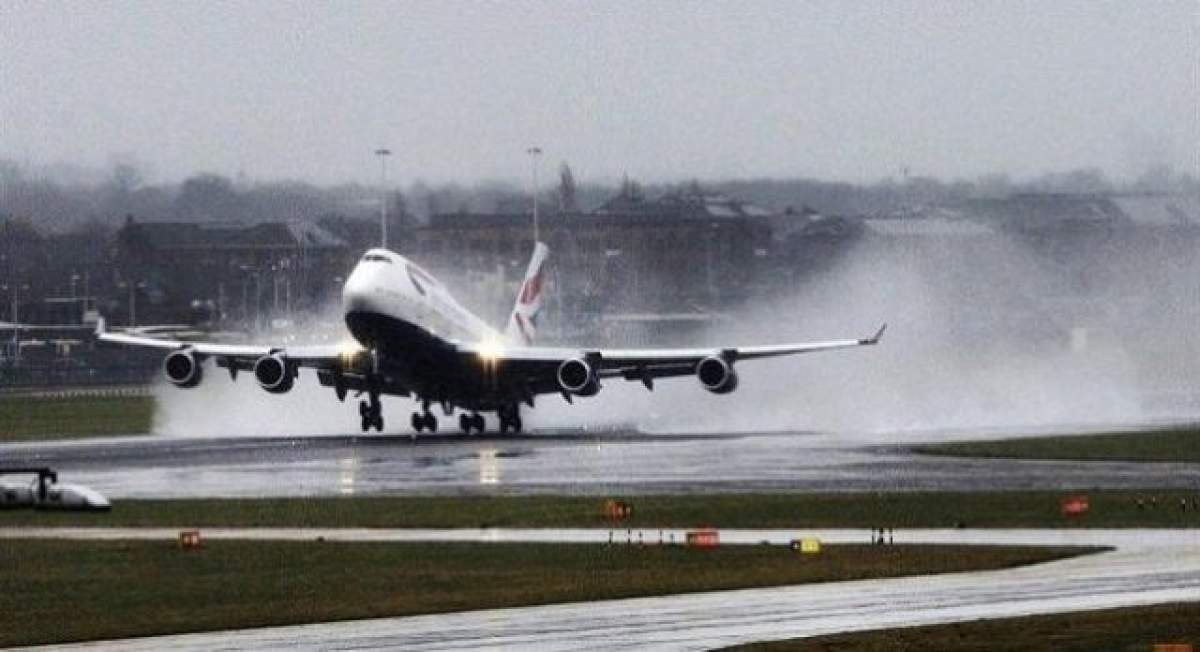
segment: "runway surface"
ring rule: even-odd
[[[838,632],[1184,601],[1200,601],[1200,530],[908,530],[895,533],[897,543],[1080,545],[1115,546],[1115,551],[1016,569],[619,600],[184,635],[65,646],[61,649],[184,650],[257,649],[369,649],[456,650],[460,649],[619,650],[637,649],[698,650],[754,641],[812,636]],[[297,531],[225,532],[229,536],[314,537],[377,540],[393,536],[399,539],[526,541],[607,541],[607,530]],[[861,530],[763,531],[722,531],[723,542],[785,541],[802,534],[833,542],[861,542],[870,535]],[[110,536],[129,535],[111,530]]]
[[[776,491],[858,491],[1192,487],[1200,486],[1200,464],[986,460],[921,456],[908,451],[904,442],[1003,436],[1003,431],[968,431],[876,434],[792,432],[728,434],[663,433],[652,434],[617,430],[592,433],[577,431],[544,432],[520,437],[441,435],[413,439],[407,436],[346,436],[187,438],[154,436],[52,443],[0,445],[0,466],[48,465],[61,472],[63,480],[88,485],[112,498],[235,497],[394,494],[505,494],[561,493],[599,495],[646,492],[669,493]],[[1074,432],[1069,427],[1046,432]]]

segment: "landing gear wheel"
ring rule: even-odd
[[[479,413],[465,414],[460,414],[459,422],[460,430],[465,434],[471,434],[473,429],[478,435],[483,433],[485,429],[485,423],[483,417]]]
[[[383,428],[383,419],[381,413],[381,406],[376,402],[370,403],[366,401],[361,401],[359,405],[359,410],[361,422],[360,424],[363,432],[368,432],[373,426],[377,431],[382,432]]]
[[[417,412],[413,412],[411,418],[411,427],[417,434],[424,430],[425,421],[421,414]]]
[[[438,428],[437,418],[432,415],[433,414],[426,412],[422,419],[424,427],[432,433],[436,433]]]
[[[500,434],[505,434],[511,429],[514,434],[520,434],[522,428],[522,424],[519,412],[519,407],[515,405],[512,405],[500,408],[497,412],[499,419],[499,428]]]
[[[383,428],[382,408],[378,394],[372,393],[369,401],[365,400],[359,402],[360,425],[363,432],[368,432],[373,426],[377,431],[382,432]]]

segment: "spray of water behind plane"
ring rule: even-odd
[[[634,383],[610,383],[596,396],[570,404],[544,396],[526,418],[533,429],[632,426],[645,430],[730,432],[773,430],[834,431],[845,437],[878,440],[898,431],[940,431],[961,436],[992,436],[997,428],[1044,428],[1065,424],[1143,423],[1150,419],[1195,417],[1195,383],[1187,383],[1189,371],[1200,367],[1200,336],[1196,335],[1199,257],[1155,255],[1137,241],[1113,241],[1101,251],[1071,251],[1069,263],[1018,239],[997,235],[964,247],[958,245],[906,247],[863,241],[832,265],[804,277],[795,288],[772,296],[756,296],[726,307],[728,317],[682,339],[662,339],[652,344],[686,346],[813,339],[858,331],[884,320],[891,324],[886,345],[840,355],[764,361],[744,370],[738,392],[715,397],[687,378],[659,382],[652,393]],[[230,383],[214,374],[211,380],[188,392],[163,385],[155,431],[165,435],[213,436],[330,434],[346,432],[355,414],[354,402],[340,403],[306,373],[288,395],[268,395],[249,382]],[[484,307],[490,299],[446,280],[467,305]],[[384,410],[408,412],[412,401],[387,398]],[[314,322],[339,323],[338,308],[332,305]]]

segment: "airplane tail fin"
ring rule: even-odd
[[[545,281],[543,267],[550,250],[544,243],[536,242],[533,253],[519,292],[516,303],[506,326],[505,339],[511,343],[526,346],[532,346],[536,333],[538,316],[543,304]]]

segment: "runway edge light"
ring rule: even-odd
[[[715,548],[719,546],[719,532],[714,528],[700,528],[686,532],[686,545],[690,548],[698,548],[702,549]]]
[[[814,538],[804,538],[802,539],[795,539],[791,540],[790,545],[791,549],[805,555],[811,555],[820,554],[822,547],[820,539]]]
[[[1063,497],[1060,502],[1060,506],[1062,515],[1068,517],[1080,517],[1084,515],[1089,511],[1090,507],[1088,496],[1080,494]]]

